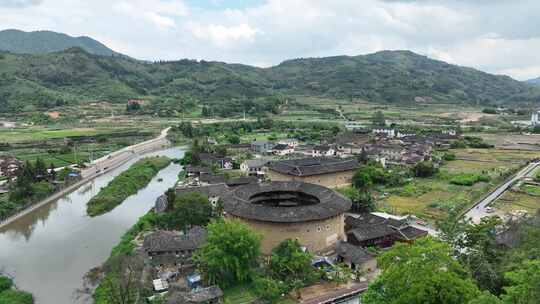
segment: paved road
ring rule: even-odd
[[[505,192],[512,187],[513,184],[522,178],[530,176],[533,171],[539,166],[540,166],[540,162],[533,162],[524,167],[524,168],[506,182],[500,186],[483,199],[479,201],[476,205],[465,214],[465,219],[470,219],[475,223],[479,223],[482,218],[488,216],[495,214],[487,212],[487,208],[498,198]]]
[[[142,154],[167,147],[171,143],[166,139],[170,127],[161,131],[160,135],[157,137],[141,143],[126,147],[95,160],[90,164],[89,164],[87,169],[83,170],[82,175],[85,178],[110,170],[117,167],[131,159],[138,154]]]

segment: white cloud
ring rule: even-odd
[[[257,29],[253,28],[247,24],[241,24],[233,26],[215,25],[216,24],[204,25],[194,25],[189,26],[191,27],[191,31],[196,38],[203,40],[209,41],[218,46],[224,46],[241,41],[253,41],[255,35],[261,32]]]
[[[198,7],[191,7],[182,0],[50,0],[43,1],[35,0],[0,0],[0,28],[20,28],[26,30],[49,29],[75,35],[86,35],[98,38],[131,56],[144,59],[168,59],[195,58],[269,66],[291,58],[303,57],[363,54],[385,49],[407,49],[445,61],[470,66],[494,73],[506,73],[521,80],[534,75],[540,63],[538,52],[540,48],[540,0],[503,1],[395,0],[267,0],[261,4],[240,8],[216,9],[215,5],[206,9],[202,3],[197,2]],[[228,2],[222,1],[218,7],[225,7]]]

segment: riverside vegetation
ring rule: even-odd
[[[99,193],[88,202],[87,209],[88,216],[97,216],[109,212],[122,203],[125,199],[131,195],[136,194],[138,190],[146,186],[159,171],[169,165],[171,161],[168,157],[149,157],[138,161],[127,170],[112,180],[106,187],[101,189]]]
[[[30,293],[16,289],[12,280],[12,279],[2,275],[0,271],[0,304],[34,304],[34,297]]]

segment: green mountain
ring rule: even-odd
[[[260,68],[236,64],[188,60],[150,63],[122,57],[100,56],[89,53],[80,48],[73,48],[64,51],[39,55],[6,53],[0,54],[0,112],[8,112],[37,109],[44,109],[68,103],[78,103],[100,100],[124,103],[130,98],[140,98],[172,104],[188,100],[212,105],[212,110],[224,115],[244,111],[271,111],[274,95],[307,95],[343,98],[361,98],[376,102],[412,103],[419,95],[430,102],[450,102],[460,104],[485,104],[540,101],[540,89],[512,79],[506,76],[498,76],[434,60],[406,51],[385,51],[368,55],[351,57],[345,56],[291,60],[270,68]]]
[[[74,47],[79,47],[92,54],[110,56],[119,54],[110,49],[103,44],[89,37],[72,37],[66,34],[49,31],[41,31],[27,32],[12,29],[0,31],[0,50],[21,54],[42,54],[61,51]]]

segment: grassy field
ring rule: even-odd
[[[533,214],[540,210],[540,197],[535,195],[531,195],[525,192],[508,191],[501,197],[496,201],[494,207],[501,211],[506,212],[521,210],[526,210],[529,214]]]
[[[37,127],[32,127],[28,128],[6,129],[0,130],[0,142],[5,142],[10,143],[15,142],[34,141],[38,141],[70,137],[79,136],[92,136],[96,135],[100,133],[97,129],[89,128],[57,129],[59,130],[48,129]]]
[[[450,211],[464,208],[480,198],[499,183],[505,179],[507,175],[521,167],[526,160],[540,156],[540,152],[514,151],[490,149],[460,149],[452,151],[457,155],[458,160],[448,162],[442,166],[438,175],[432,178],[422,179],[416,179],[406,186],[397,188],[382,189],[389,194],[378,201],[379,207],[388,211],[399,214],[412,213],[425,218],[435,220],[443,219]],[[471,186],[463,186],[451,184],[452,179],[464,173],[479,174],[489,177],[489,182],[478,182]]]

